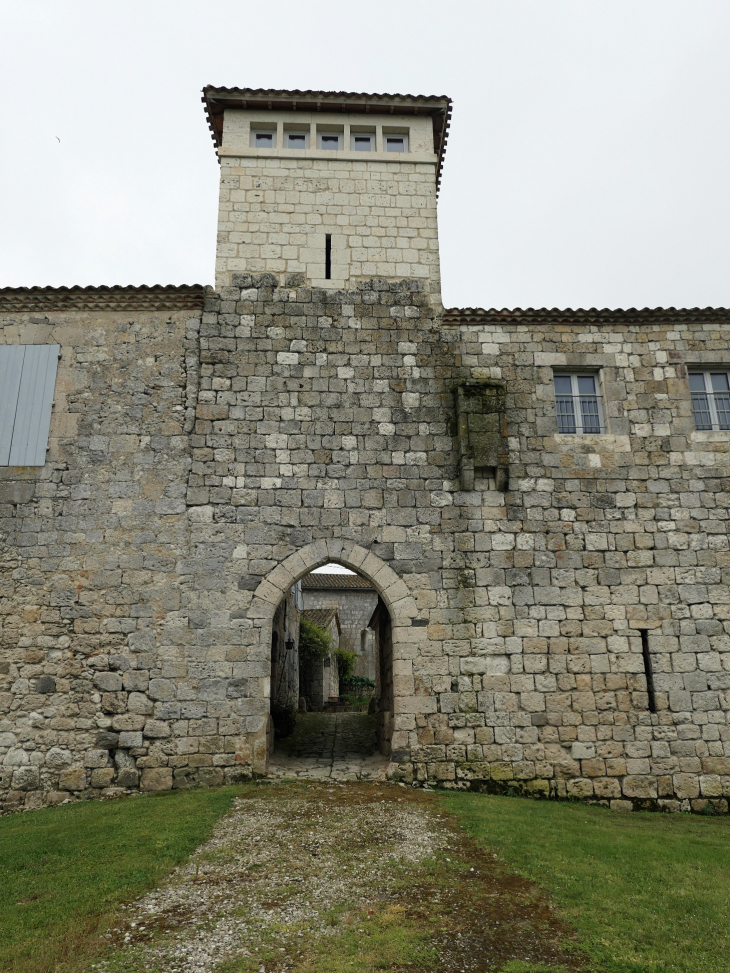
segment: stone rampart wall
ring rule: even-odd
[[[600,800],[615,805],[700,810],[708,799],[725,811],[730,788],[727,505],[729,433],[695,433],[685,371],[688,362],[728,362],[725,312],[591,315],[436,315],[422,281],[370,281],[347,293],[311,290],[298,277],[242,276],[208,301],[203,314],[70,317],[60,341],[67,363],[68,422],[41,471],[0,471],[2,552],[2,660],[0,664],[0,784],[6,808],[108,787],[166,787],[233,780],[265,768],[272,618],[290,585],[318,565],[337,560],[371,578],[390,613],[393,661],[392,774],[402,780]],[[505,381],[510,483],[503,493],[486,470],[477,470],[473,490],[460,490],[453,387],[466,377]],[[557,435],[552,367],[600,369],[609,429],[601,436]],[[61,327],[16,317],[4,324],[4,341],[27,341],[25,329]],[[653,668],[656,712],[649,711],[641,632],[645,630]]]
[[[452,704],[455,735],[470,754],[489,760],[491,778],[524,779],[526,788],[547,788],[560,795],[602,798],[617,804],[658,800],[662,807],[701,807],[703,799],[727,797],[730,792],[730,728],[726,725],[730,700],[730,607],[728,527],[730,432],[695,432],[686,366],[729,363],[727,313],[616,313],[591,322],[591,314],[534,314],[528,323],[518,315],[461,324],[461,362],[475,375],[488,375],[506,382],[511,484],[501,507],[460,539],[459,571],[484,607],[480,625],[452,644],[460,654],[459,695],[440,702],[442,714]],[[609,432],[598,436],[557,435],[552,377],[554,367],[601,371]],[[647,632],[657,712],[649,712],[641,632]],[[425,747],[412,753],[420,772],[429,757],[449,756],[447,750]],[[444,638],[457,634],[448,615],[438,618]]]
[[[69,792],[121,787],[157,786],[171,782],[175,745],[166,709],[171,698],[188,698],[176,681],[182,677],[177,645],[168,628],[184,603],[185,578],[177,571],[190,546],[185,496],[190,460],[184,426],[187,404],[195,398],[195,369],[186,357],[186,327],[196,334],[200,311],[78,311],[68,312],[3,313],[0,319],[0,343],[59,343],[61,351],[46,466],[0,469],[0,807],[66,798]]]

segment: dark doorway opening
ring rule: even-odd
[[[289,591],[277,609],[272,635],[272,678],[271,691],[272,745],[270,751],[270,772],[296,776],[335,777],[348,779],[382,777],[388,762],[393,729],[393,658],[391,620],[386,606],[369,579],[330,564],[327,569],[311,572]],[[282,648],[282,620],[296,617],[296,631],[286,625],[289,650]]]

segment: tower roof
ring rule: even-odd
[[[205,86],[202,99],[215,147],[222,146],[223,115],[226,108],[240,108],[252,110],[324,112],[338,112],[354,114],[431,116],[434,139],[434,152],[438,156],[437,187],[440,181],[453,102],[446,96],[428,96],[404,94],[389,94],[234,88]]]

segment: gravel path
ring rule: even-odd
[[[199,848],[187,863],[173,873],[166,885],[133,904],[127,911],[128,919],[115,935],[116,945],[122,948],[111,961],[95,965],[94,970],[160,970],[166,973],[208,973],[229,956],[253,956],[258,941],[273,927],[306,925],[310,931],[325,936],[329,931],[324,915],[335,906],[391,895],[395,882],[394,864],[415,864],[448,843],[448,830],[440,828],[425,808],[390,793],[352,794],[344,784],[276,792],[276,787],[261,787],[262,795],[237,799],[231,812],[220,821],[211,840]],[[286,956],[297,956],[296,930],[293,938],[281,933],[282,970],[289,969]],[[373,857],[362,852],[376,842],[381,853]]]
[[[340,969],[479,973],[500,968],[512,961],[553,964],[540,969],[584,970],[563,944],[573,936],[555,918],[542,890],[505,870],[493,855],[479,849],[458,829],[431,794],[388,783],[335,782],[249,784],[217,826],[214,833],[164,885],[128,907],[110,938],[110,956],[91,968],[101,973],[205,973],[225,970],[258,973],[317,973]],[[383,931],[383,917],[431,949],[431,960],[422,966],[417,960],[381,963],[376,933]],[[362,965],[341,965],[338,961],[348,929],[358,951],[360,940],[376,951],[374,960]]]

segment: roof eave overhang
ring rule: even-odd
[[[545,323],[587,325],[628,324],[633,322],[650,323],[663,323],[675,321],[730,322],[730,309],[709,307],[679,308],[671,307],[613,309],[612,308],[570,308],[446,308],[442,319],[445,326],[496,324],[509,324],[524,325]]]
[[[203,308],[207,294],[213,291],[202,285],[149,285],[133,286],[115,285],[111,286],[81,286],[0,288],[0,314],[20,312],[103,310],[116,311],[145,310],[199,310]]]
[[[355,114],[429,116],[433,122],[434,151],[438,158],[436,182],[439,188],[452,110],[452,100],[445,96],[424,96],[393,94],[374,94],[343,92],[290,91],[259,89],[247,89],[206,86],[203,90],[202,98],[210,131],[216,149],[222,146],[224,111],[229,108],[275,111],[336,112]]]

